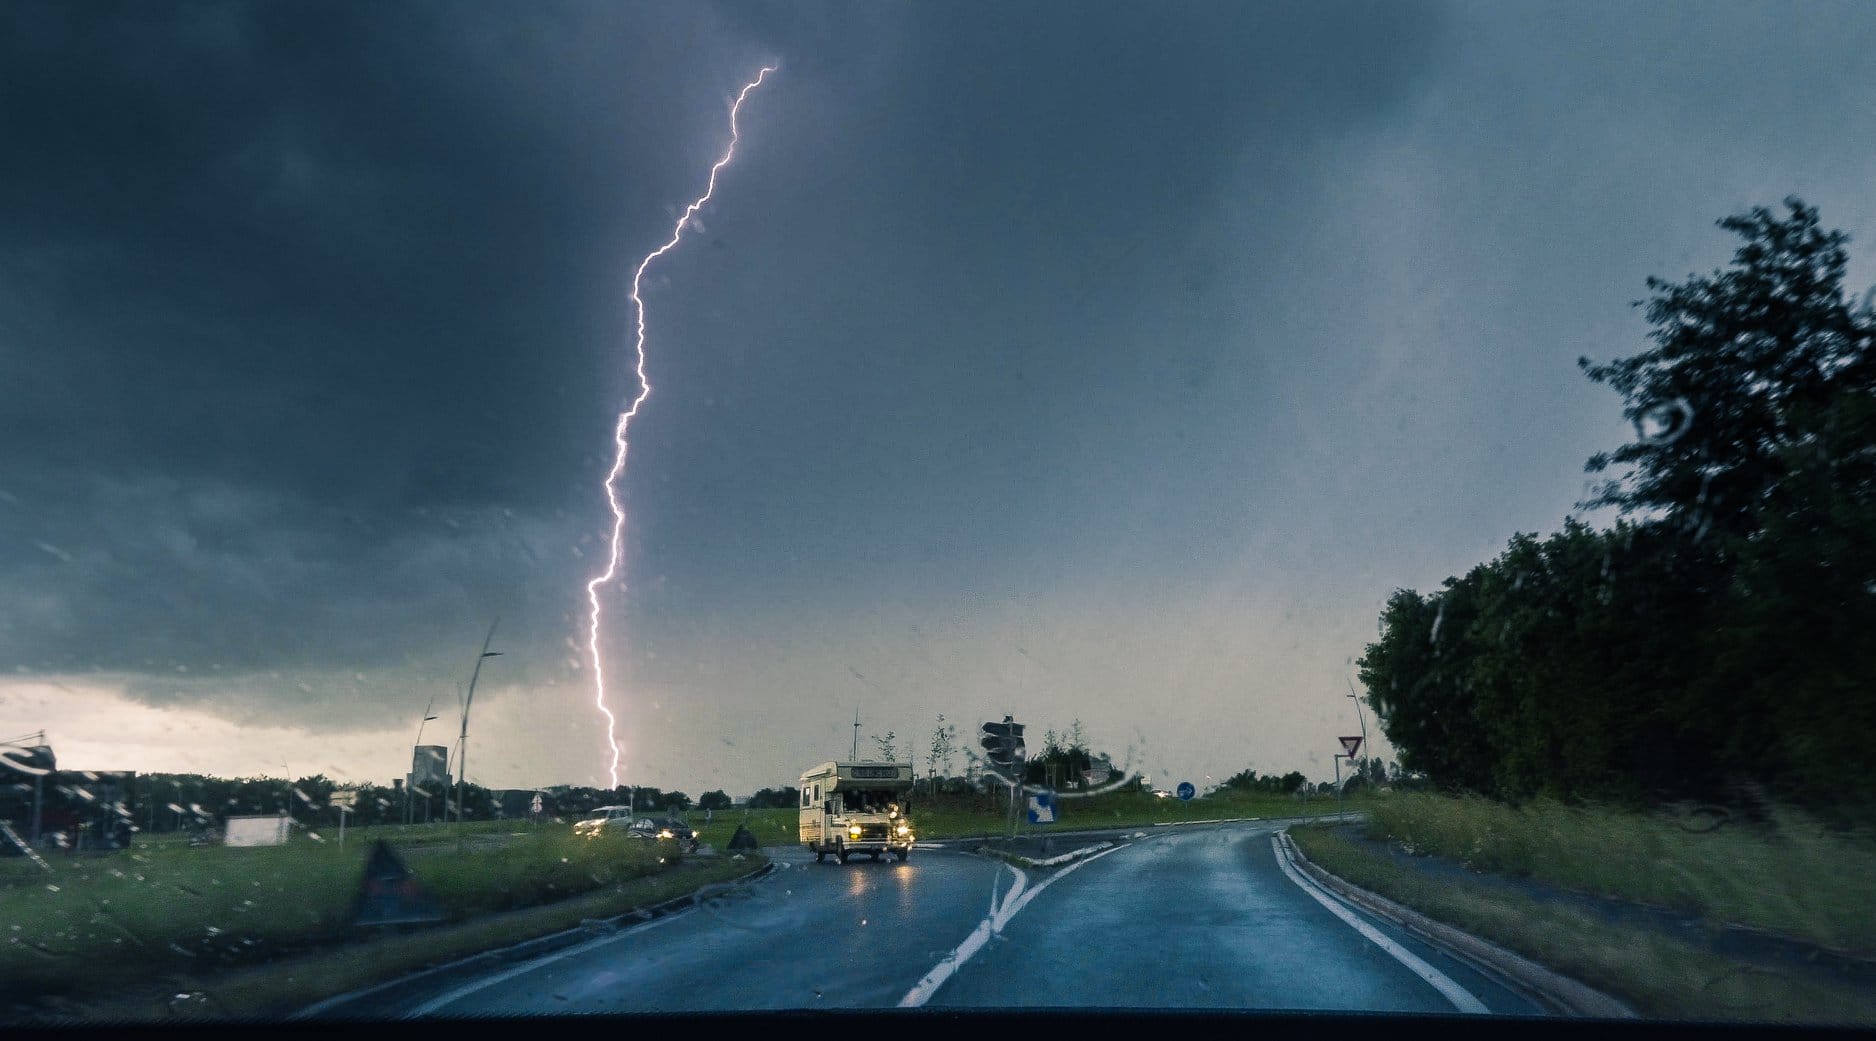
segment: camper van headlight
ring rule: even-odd
[[[862,833],[861,827],[857,824],[849,825],[848,834],[850,838],[857,839],[861,837]]]
[[[897,833],[902,836],[910,834],[910,828],[908,824],[902,821],[897,827]]]

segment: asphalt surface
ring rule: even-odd
[[[916,849],[908,862],[815,863],[803,850],[768,849],[779,870],[694,908],[522,962],[430,978],[327,1007],[326,1015],[346,1017],[444,1016],[884,1008],[1205,1008],[1541,1015],[1533,1000],[1402,931],[1330,898],[1339,915],[1287,874],[1272,847],[1273,823],[1163,829],[1054,869],[1020,869],[960,850]]]

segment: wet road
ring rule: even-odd
[[[907,863],[817,864],[796,849],[770,850],[781,870],[699,907],[483,975],[439,978],[425,988],[337,1006],[336,1015],[396,1016],[784,1009],[1026,1007],[1326,1009],[1412,1013],[1537,1014],[1534,1002],[1403,932],[1297,883],[1273,850],[1271,824],[1163,830],[1059,869],[1023,871],[963,852],[918,849]]]

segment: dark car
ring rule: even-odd
[[[681,843],[688,849],[693,851],[698,848],[699,842],[693,830],[687,824],[673,817],[660,820],[649,816],[635,818],[628,827],[628,835],[651,839],[673,839]]]

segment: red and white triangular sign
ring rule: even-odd
[[[1345,750],[1345,754],[1349,757],[1353,757],[1364,739],[1360,736],[1343,736],[1338,739]]]

